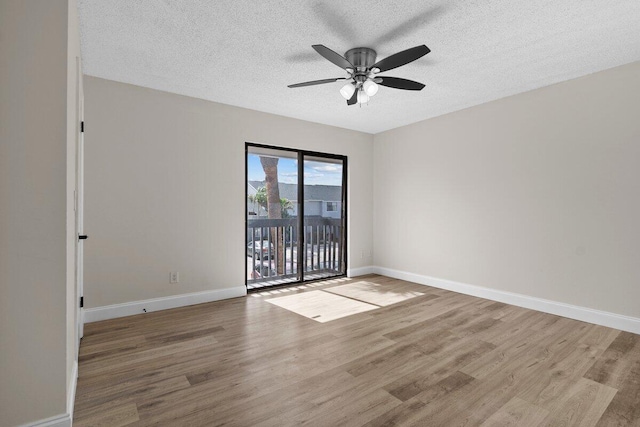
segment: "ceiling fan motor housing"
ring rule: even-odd
[[[359,47],[348,50],[345,54],[345,58],[352,64],[356,67],[356,72],[365,72],[375,64],[377,55],[376,51],[370,48],[363,47]]]

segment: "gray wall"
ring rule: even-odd
[[[374,137],[374,242],[375,264],[382,267],[568,303],[636,317],[640,317],[640,122],[640,63],[634,63],[574,80],[514,96],[379,134]]]
[[[91,237],[85,247],[85,301],[88,308],[180,294],[244,286],[246,274],[244,224],[245,182],[244,159],[245,141],[347,155],[349,159],[349,247],[352,254],[368,253],[372,245],[372,135],[205,101],[87,76],[85,80],[86,147],[85,230]],[[368,265],[372,260],[353,256],[348,259],[350,269]],[[169,284],[169,271],[180,271],[180,285]]]
[[[72,374],[77,340],[75,322],[76,305],[75,286],[75,218],[73,208],[73,192],[75,184],[76,75],[75,58],[79,51],[75,3],[64,0],[39,1],[3,0],[0,5],[0,187],[0,379],[0,426],[10,426],[65,415],[71,395]]]

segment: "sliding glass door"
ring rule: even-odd
[[[311,155],[303,155],[304,179],[303,191],[304,209],[303,227],[305,234],[303,242],[304,268],[304,280],[310,280],[330,277],[346,272],[343,256],[344,204],[344,167],[342,159],[334,159]]]
[[[271,284],[281,284],[299,281],[300,272],[298,259],[299,255],[297,244],[299,232],[297,214],[298,210],[299,190],[297,181],[298,169],[298,153],[254,146],[247,146],[246,160],[247,168],[247,209],[246,213],[247,231],[247,287],[262,287]]]
[[[346,271],[346,157],[298,150],[271,147],[247,143],[246,148],[246,252],[247,288],[255,289],[344,275]]]

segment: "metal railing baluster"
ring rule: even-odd
[[[311,240],[311,271],[313,271],[314,270],[313,265],[313,225],[310,225],[309,228],[309,234],[311,234],[311,238],[308,240]]]
[[[276,230],[275,240],[276,242],[274,246],[275,255],[276,261],[276,276],[279,274],[278,269],[278,263],[279,259],[278,257],[280,254],[280,228],[279,226]],[[269,246],[269,251],[271,251],[271,246]]]
[[[338,231],[339,233],[339,237],[337,246],[338,256],[338,260],[337,271],[338,273],[342,271],[343,254],[342,251],[342,234],[339,229]]]
[[[332,270],[335,270],[336,259],[336,255],[335,238],[335,227],[332,227],[332,236],[331,240],[332,248],[332,264],[331,266]]]
[[[327,266],[327,238],[326,225],[322,225],[323,231],[323,266],[326,270]]]
[[[253,227],[251,228],[252,232],[252,236],[251,245],[252,251],[251,249],[252,265],[252,276],[254,276],[254,278],[257,278],[255,272],[255,266],[256,268],[255,261],[255,228]]]
[[[270,251],[271,245],[271,228],[267,228],[267,241],[268,253],[267,257],[268,265],[268,276],[270,277],[272,276],[271,265]],[[263,266],[264,258],[264,248],[261,248],[261,256],[262,264]]]
[[[291,274],[293,274],[296,272],[294,266],[294,261],[295,259],[294,254],[293,235],[293,227],[289,226],[290,232],[290,247],[291,267]]]

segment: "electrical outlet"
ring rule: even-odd
[[[170,282],[171,284],[175,284],[179,283],[179,272],[170,272]]]

